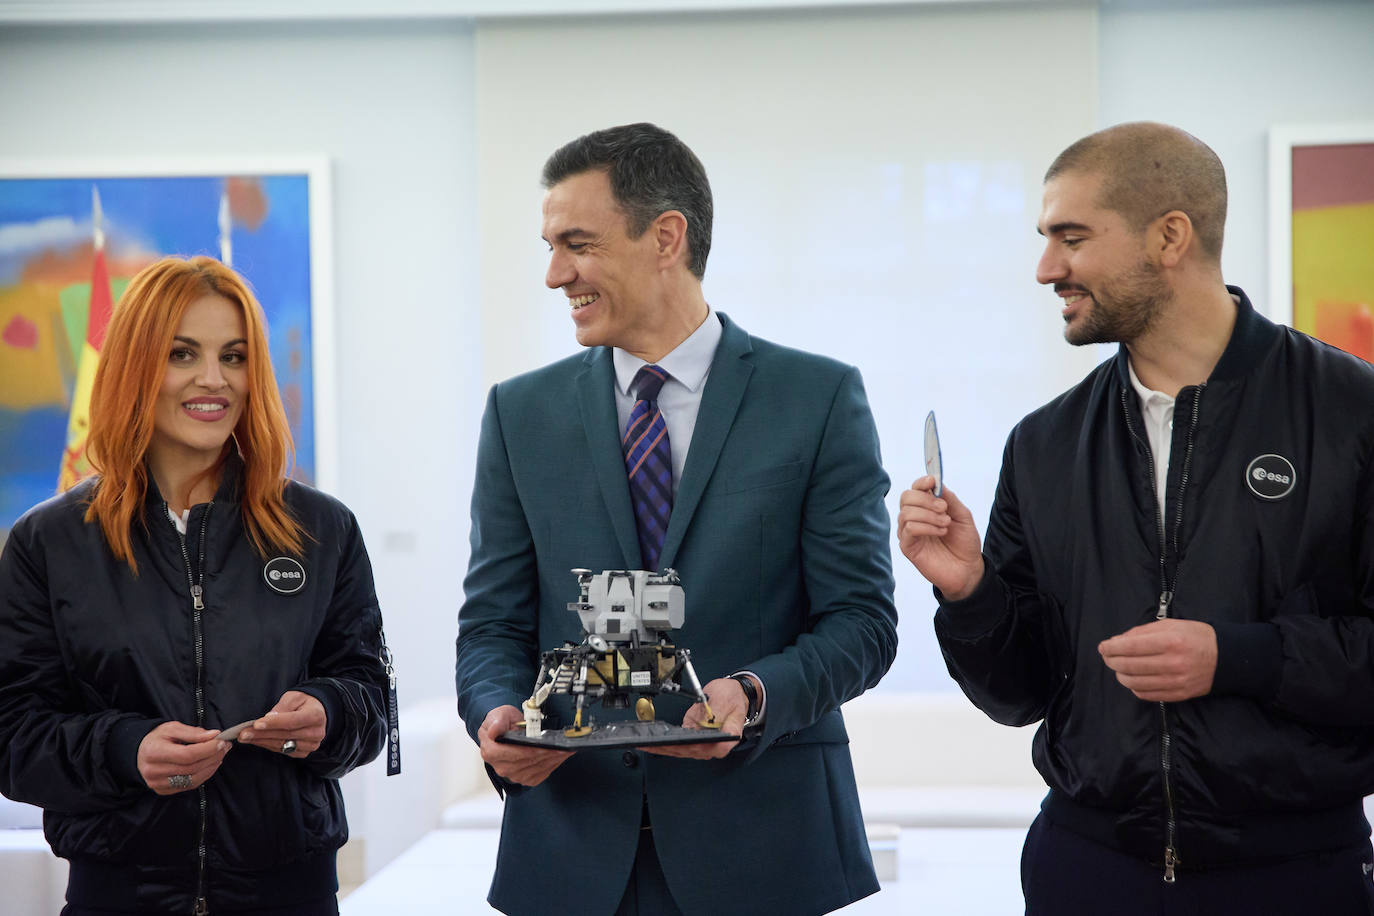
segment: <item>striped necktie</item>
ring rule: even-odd
[[[657,365],[647,365],[639,370],[632,384],[636,397],[622,440],[632,504],[635,514],[643,569],[657,571],[672,506],[672,469],[669,440],[665,424],[656,399],[669,375]]]

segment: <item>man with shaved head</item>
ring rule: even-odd
[[[1374,792],[1374,373],[1369,364],[1263,317],[1240,288],[1224,284],[1220,263],[1227,195],[1223,168],[1215,153],[1195,137],[1167,125],[1134,122],[1094,133],[1064,150],[1047,172],[1038,231],[1047,239],[1036,277],[1059,295],[1069,343],[1118,342],[1120,351],[1077,386],[1024,418],[1010,434],[985,541],[956,493],[924,476],[902,495],[898,526],[901,551],[936,588],[936,631],[950,672],[977,706],[1005,725],[1038,723],[1033,760],[1050,789],[1023,848],[1022,879],[1028,914],[1374,914],[1374,866],[1362,798]]]

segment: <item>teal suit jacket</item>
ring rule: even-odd
[[[877,890],[839,705],[876,684],[892,663],[897,644],[886,493],[876,431],[857,369],[752,337],[718,312],[724,331],[708,376],[659,565],[678,571],[686,597],[686,620],[675,639],[690,650],[701,683],[745,668],[758,674],[767,688],[767,712],[761,732],[720,761],[697,761],[607,750],[576,753],[537,788],[508,787],[497,866],[489,901],[508,914],[612,913],[624,892],[638,841],[642,801],[647,799],[663,874],[685,914],[825,913]],[[577,616],[565,607],[578,594],[571,568],[638,569],[641,561],[619,437],[611,350],[596,348],[494,386],[482,422],[472,506],[471,557],[459,619],[456,680],[459,713],[473,737],[490,709],[523,703],[533,687],[540,652],[583,637]],[[679,723],[687,705],[669,697],[659,701],[659,718]],[[555,697],[548,707],[571,719],[566,698]],[[614,716],[594,706],[600,722]]]

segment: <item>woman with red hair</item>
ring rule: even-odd
[[[246,913],[303,916],[337,913],[335,854],[348,835],[338,777],[377,756],[388,735],[388,658],[369,562],[354,515],[337,500],[287,478],[293,446],[270,363],[261,308],[239,275],[212,258],[162,259],[135,276],[111,318],[91,396],[88,448],[98,475],[29,511],[14,526],[0,558],[0,792],[45,808],[45,834],[55,853],[70,861],[65,915]]]

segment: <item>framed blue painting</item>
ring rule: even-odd
[[[0,542],[23,511],[56,493],[93,295],[98,303],[102,283],[115,304],[135,272],[162,256],[207,254],[228,262],[249,281],[266,313],[274,369],[295,442],[295,478],[328,490],[333,485],[332,336],[332,267],[330,262],[328,161],[314,158],[270,161],[96,162],[45,163],[0,161]]]

